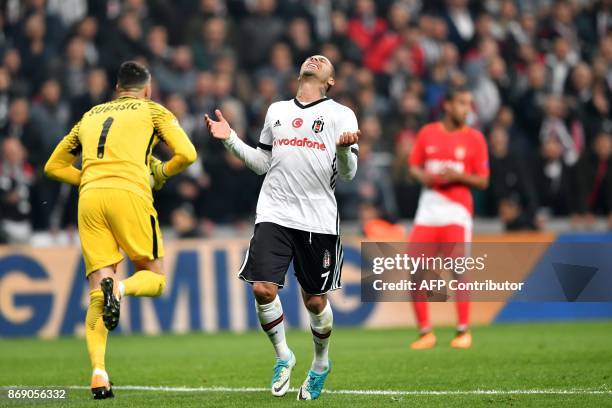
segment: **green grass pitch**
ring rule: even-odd
[[[414,329],[373,330],[336,328],[332,336],[331,354],[333,368],[325,388],[332,391],[344,390],[348,393],[324,393],[317,402],[295,402],[295,390],[277,399],[264,391],[247,391],[243,388],[266,388],[269,383],[273,361],[272,347],[262,332],[149,336],[110,336],[107,351],[107,369],[116,387],[116,397],[112,400],[92,401],[87,388],[70,388],[66,401],[8,401],[6,387],[1,391],[0,406],[32,407],[151,407],[208,406],[215,407],[294,406],[301,404],[330,407],[433,406],[565,406],[612,406],[612,322],[586,323],[506,324],[473,328],[474,346],[469,350],[452,350],[448,344],[453,334],[452,329],[437,329],[438,345],[434,350],[412,351],[407,347],[415,335]],[[0,386],[18,385],[46,387],[57,386],[88,386],[90,369],[83,339],[64,338],[55,340],[17,339],[0,339]],[[304,378],[312,357],[310,333],[294,330],[288,332],[288,341],[298,360],[292,379],[292,388],[298,387]],[[383,395],[358,394],[366,390],[388,390],[409,392]],[[165,387],[169,389],[120,389],[128,385]],[[233,390],[211,391],[211,387],[228,387]],[[182,392],[176,387],[187,387]]]

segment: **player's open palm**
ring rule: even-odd
[[[360,130],[355,131],[357,132],[343,132],[338,140],[337,145],[343,147],[348,147],[354,144],[358,143],[359,138],[361,134]]]
[[[216,109],[215,112],[218,120],[216,121],[210,118],[208,114],[205,114],[205,119],[206,125],[208,129],[212,136],[218,139],[224,140],[230,137],[231,130],[230,125],[224,117],[219,109]]]

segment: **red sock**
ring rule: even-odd
[[[428,302],[420,301],[414,301],[413,304],[415,314],[420,332],[423,333],[431,330],[431,327],[429,319],[428,306]]]
[[[456,305],[458,317],[458,330],[463,331],[467,330],[469,322],[469,311],[470,301],[456,301]]]

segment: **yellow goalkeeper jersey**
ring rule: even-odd
[[[103,104],[97,105],[90,109],[63,139],[57,147],[50,159],[47,168],[60,167],[61,163],[72,162],[77,155],[82,154],[82,168],[79,181],[76,169],[72,168],[63,180],[80,186],[80,193],[92,188],[115,188],[128,190],[152,200],[149,164],[152,149],[160,140],[166,143],[174,152],[174,156],[163,168],[168,177],[179,173],[195,160],[196,156],[195,148],[173,114],[158,103],[129,96],[124,96]]]

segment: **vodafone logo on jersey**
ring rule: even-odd
[[[295,128],[299,128],[301,127],[303,123],[303,119],[301,118],[295,118],[292,122],[292,126]]]
[[[315,149],[323,151],[327,150],[326,149],[326,145],[322,142],[314,141],[306,137],[301,138],[293,137],[294,138],[275,139],[273,142],[273,146],[288,146],[306,148]]]

